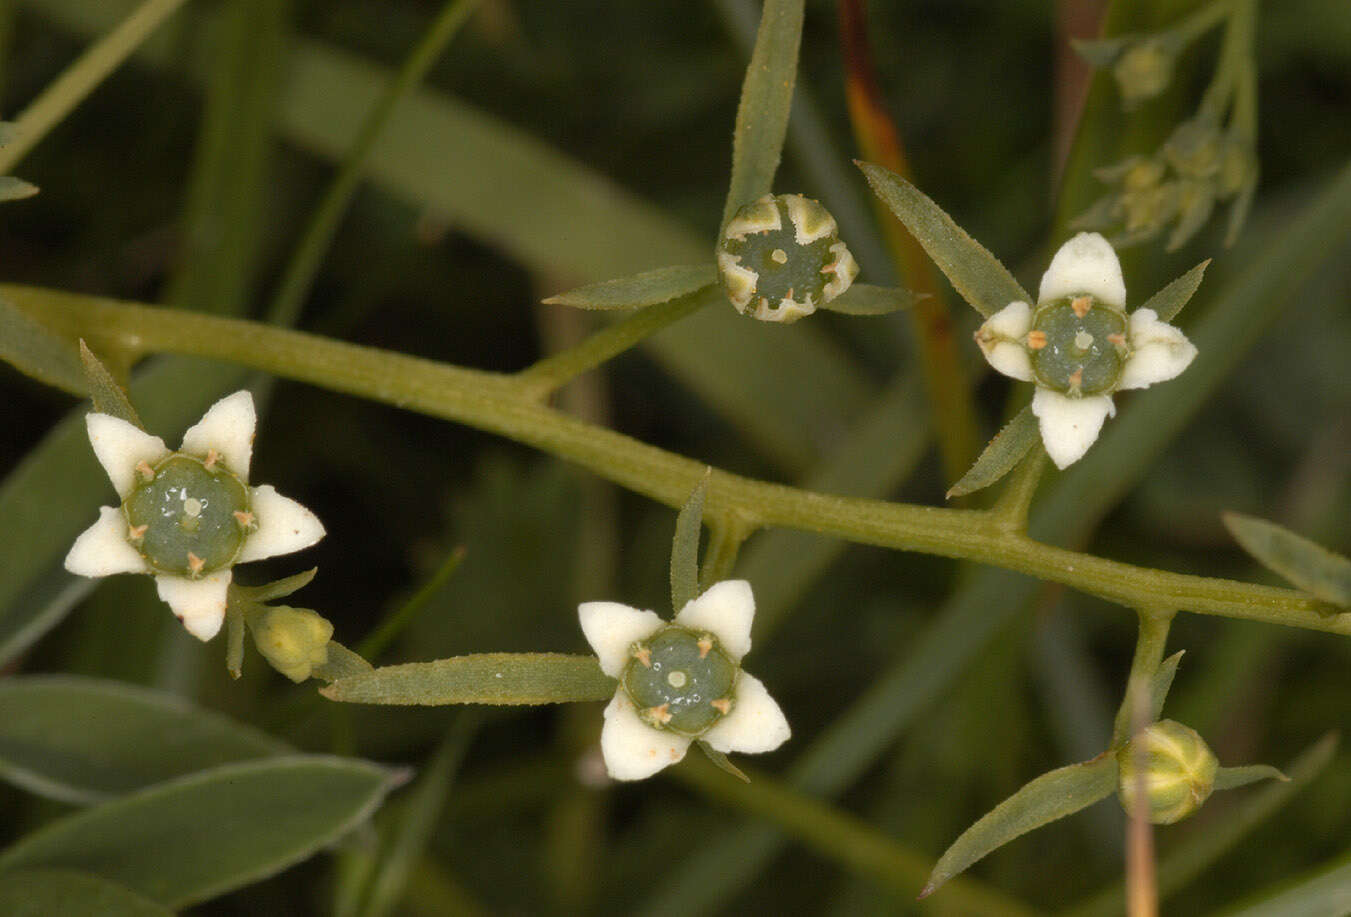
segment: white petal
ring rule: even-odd
[[[987,360],[993,368],[1005,375],[1021,381],[1031,381],[1033,377],[1031,359],[1026,349],[1021,345],[1006,341],[998,341],[988,349],[982,348]]]
[[[1140,309],[1131,314],[1129,334],[1132,351],[1125,362],[1118,389],[1137,389],[1174,378],[1187,368],[1197,354],[1197,349],[1179,329],[1159,320],[1153,309]]]
[[[248,562],[297,551],[317,543],[325,534],[324,526],[311,511],[296,501],[278,494],[271,485],[251,488],[251,505],[257,528],[247,536],[237,562]]]
[[[641,610],[613,602],[589,602],[580,604],[578,609],[580,622],[585,637],[597,655],[603,672],[613,678],[620,677],[630,658],[629,652],[631,645],[648,637],[663,625],[662,619],[652,611]]]
[[[1110,396],[1103,395],[1090,397],[1071,398],[1038,385],[1032,403],[1033,413],[1038,417],[1041,436],[1048,454],[1059,468],[1064,468],[1080,459],[1096,439],[1106,418],[1116,412]]]
[[[1123,309],[1126,301],[1126,291],[1119,261],[1111,245],[1099,233],[1079,233],[1058,250],[1042,279],[1039,294],[1039,303],[1076,294],[1090,294],[1110,305]]]
[[[229,469],[244,480],[248,479],[252,448],[256,425],[256,413],[251,393],[246,390],[241,390],[216,402],[199,421],[184,434],[181,451],[204,458],[212,448],[216,451]]]
[[[128,422],[107,414],[91,413],[86,416],[87,430],[95,456],[106,472],[119,496],[125,500],[135,485],[136,467],[142,461],[154,464],[170,452],[160,438],[149,434]]]
[[[160,598],[168,604],[175,615],[192,635],[203,641],[210,640],[220,630],[226,611],[227,590],[232,578],[232,571],[227,568],[195,580],[164,574],[156,576],[157,590]]]
[[[987,360],[995,369],[1004,374],[1023,381],[1030,381],[1032,377],[1031,360],[1022,343],[1031,327],[1032,313],[1031,307],[1025,302],[1015,301],[991,316],[977,332],[975,338]]]
[[[1026,336],[1032,325],[1032,310],[1028,302],[1014,301],[990,317],[981,327],[980,333],[985,335],[988,331],[989,336],[1018,340]]]
[[[638,780],[651,776],[666,766],[679,762],[684,756],[692,739],[671,732],[655,729],[642,721],[623,689],[617,691],[604,713],[605,720],[601,737],[601,749],[609,777],[618,780]]]
[[[111,507],[100,507],[100,519],[79,536],[64,560],[65,567],[69,572],[86,577],[100,577],[120,573],[149,573],[149,568],[141,555],[127,540],[127,524],[121,510]]]
[[[674,623],[695,630],[711,632],[734,660],[739,662],[751,648],[751,627],[755,609],[755,603],[750,584],[744,580],[730,580],[716,583],[702,594],[689,602],[677,615]]]
[[[738,678],[731,712],[700,738],[720,752],[760,753],[775,750],[791,736],[791,730],[780,708],[759,680],[744,672]]]

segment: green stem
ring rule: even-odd
[[[450,0],[409,55],[379,101],[366,116],[338,174],[313,215],[283,277],[268,313],[275,323],[283,325],[294,324],[342,218],[363,177],[371,152],[399,102],[421,83],[446,46],[478,5],[479,0]]]
[[[752,530],[739,521],[727,521],[710,520],[710,538],[701,572],[700,583],[702,589],[707,589],[712,585],[728,578],[735,564],[741,546]]]
[[[1021,533],[1026,532],[1031,501],[1042,478],[1048,456],[1039,438],[1027,456],[1020,463],[994,505],[988,511],[991,518],[1000,528]]]
[[[1148,709],[1150,702],[1149,697],[1140,697],[1151,690],[1152,682],[1162,660],[1173,615],[1173,612],[1159,612],[1140,609],[1138,613],[1139,621],[1139,631],[1126,691],[1115,719],[1112,743],[1112,748],[1118,748],[1127,742],[1132,734],[1136,708],[1142,707]]]
[[[1245,68],[1251,67],[1251,27],[1255,13],[1251,5],[1254,0],[1232,0],[1221,5],[1228,20],[1214,78],[1205,91],[1199,109],[1198,116],[1217,124],[1221,123]]]
[[[154,308],[84,295],[2,284],[0,294],[61,333],[142,353],[173,352],[227,361],[490,431],[575,463],[630,490],[674,508],[681,506],[705,472],[706,466],[534,402],[532,388],[509,376],[463,368],[245,321]],[[1040,543],[1027,536],[990,526],[984,512],[911,505],[809,492],[713,470],[706,512],[713,517],[734,518],[749,532],[760,526],[782,526],[838,536],[856,542],[987,563],[1074,588],[1130,607],[1171,608],[1351,635],[1351,616],[1296,591],[1143,568]]]
[[[99,85],[114,70],[133,53],[160,24],[183,4],[186,0],[147,0],[116,27],[82,54],[25,109],[16,121],[14,142],[0,151],[0,174],[5,174],[57,124]]]
[[[1186,43],[1190,43],[1212,28],[1225,20],[1233,12],[1234,0],[1214,0],[1178,23],[1168,31],[1177,35]]]

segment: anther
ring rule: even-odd
[[[254,516],[251,512],[243,511],[234,511],[232,514],[241,527],[247,529],[252,527],[254,522]]]
[[[1085,317],[1092,307],[1092,297],[1087,295],[1074,298],[1071,302],[1071,308],[1075,315],[1080,318]]]
[[[731,702],[729,698],[720,698],[710,702],[712,706],[722,715],[726,715],[730,712],[731,706]]]
[[[649,648],[645,646],[638,646],[632,652],[632,656],[640,662],[645,668],[651,668],[651,653]]]
[[[213,470],[215,465],[219,458],[218,452],[213,448],[208,450],[206,458],[203,464],[204,468],[209,471]]]
[[[1039,350],[1045,347],[1048,342],[1045,332],[1038,330],[1029,331],[1026,337],[1026,346],[1030,349],[1035,350]]]
[[[663,704],[659,706],[650,708],[645,712],[649,718],[654,721],[664,725],[670,722],[672,718],[668,704]]]
[[[190,551],[187,556],[188,560],[188,565],[190,569],[190,575],[195,578],[200,575],[204,567],[204,560]]]
[[[147,481],[152,481],[155,477],[155,471],[146,460],[142,460],[135,466],[135,470]]]
[[[697,645],[701,659],[706,657],[714,645],[713,639],[709,635],[704,635],[698,640]]]
[[[148,524],[143,524],[138,526],[132,526],[128,528],[128,538],[133,541],[138,541],[143,538],[148,529]]]

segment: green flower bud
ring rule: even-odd
[[[621,683],[645,723],[654,727],[693,737],[703,734],[731,711],[734,686],[740,670],[738,664],[728,655],[714,635],[676,625],[666,625],[631,649],[631,659],[622,673]]]
[[[293,681],[299,683],[309,678],[314,668],[328,662],[328,645],[333,633],[333,625],[313,610],[274,605],[248,621],[258,651],[274,668]]]
[[[1217,759],[1200,736],[1192,729],[1175,721],[1162,720],[1143,729],[1117,753],[1119,768],[1118,795],[1125,811],[1131,815],[1137,810],[1136,799],[1141,780],[1136,769],[1138,763],[1144,766],[1143,783],[1149,821],[1155,824],[1172,824],[1188,816],[1202,805],[1213,789],[1218,765]]]
[[[1223,138],[1216,126],[1201,120],[1186,121],[1176,128],[1164,145],[1164,155],[1181,177],[1194,179],[1210,179],[1220,171],[1224,144]]]
[[[1258,167],[1257,159],[1251,143],[1231,133],[1225,140],[1221,157],[1221,163],[1217,180],[1219,197],[1227,198],[1237,194],[1249,185],[1255,183]]]
[[[121,506],[127,522],[129,540],[155,572],[196,579],[234,564],[248,532],[255,527],[248,488],[213,451],[204,459],[173,452],[153,466],[144,461],[136,467],[135,485]]]
[[[1176,53],[1170,42],[1159,38],[1148,38],[1133,44],[1120,54],[1113,67],[1113,74],[1117,82],[1125,107],[1131,108],[1162,93],[1170,83],[1173,75]]]
[[[724,229],[716,251],[721,283],[736,310],[763,321],[793,322],[814,312],[819,305],[829,302],[847,290],[858,273],[858,266],[845,244],[838,238],[836,220],[817,202],[797,194],[775,196],[767,195],[739,209]]]

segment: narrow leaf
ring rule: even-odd
[[[374,671],[374,667],[364,657],[335,641],[330,641],[327,646],[328,658],[325,663],[314,668],[313,676],[326,681],[332,681]]]
[[[670,583],[673,612],[679,612],[689,602],[697,597],[699,590],[698,554],[702,525],[703,510],[711,476],[711,467],[700,480],[679,512],[677,517],[670,559]]]
[[[545,304],[570,306],[591,310],[617,310],[638,308],[665,302],[688,295],[716,282],[716,273],[712,262],[705,264],[663,267],[627,277],[591,284],[552,296],[543,300]]]
[[[253,728],[188,703],[172,695],[117,682],[73,676],[30,676],[0,680],[0,778],[42,796],[80,805],[99,801],[216,765],[289,753],[289,746]]]
[[[322,756],[297,755],[221,766],[152,787],[58,820],[24,837],[0,855],[0,870],[34,866],[65,867],[90,871],[173,909],[200,902],[272,875],[310,856],[368,817],[394,783],[391,772],[368,762]]]
[[[83,396],[86,390],[83,370],[78,353],[72,343],[64,339],[4,299],[0,299],[0,358],[9,363],[21,372],[43,383],[73,394]]]
[[[1351,559],[1335,553],[1274,523],[1257,518],[1231,512],[1223,514],[1224,523],[1234,537],[1246,551],[1264,565],[1315,597],[1343,608],[1351,609]]]
[[[992,851],[1025,833],[1076,812],[1106,797],[1116,790],[1117,764],[1115,756],[1105,753],[1093,760],[1057,769],[1032,780],[965,831],[940,858],[919,897],[926,897],[949,879],[959,874]]]
[[[500,705],[541,704],[606,700],[613,695],[616,683],[601,672],[595,657],[547,653],[537,654],[494,653],[462,656],[423,663],[411,663],[377,668],[371,672],[340,678],[319,692],[335,702],[410,705],[439,705],[469,703]]]
[[[1151,704],[1151,711],[1150,722],[1157,721],[1160,717],[1177,670],[1185,651],[1180,651],[1163,660],[1153,676],[1150,692]]]
[[[90,873],[64,869],[27,869],[0,873],[0,913],[10,917],[172,917],[172,912],[122,886]]]
[[[734,132],[731,178],[722,220],[724,225],[740,207],[770,192],[780,159],[790,113],[804,13],[804,0],[765,0],[756,40],[743,83]]]
[[[262,604],[292,595],[310,583],[317,573],[317,568],[310,569],[260,586],[248,586],[232,583],[229,588],[229,601],[231,605],[242,604]]]
[[[1199,286],[1211,260],[1207,259],[1165,286],[1146,302],[1142,307],[1154,310],[1161,321],[1170,322],[1190,300]]]
[[[907,289],[855,283],[844,293],[832,300],[820,305],[821,309],[844,314],[860,316],[882,315],[912,307],[921,296]]]
[[[40,192],[38,186],[13,176],[0,176],[0,202],[4,202],[29,198]]]
[[[1039,436],[1038,423],[1029,405],[1018,412],[989,443],[966,474],[950,488],[946,495],[949,499],[956,496],[962,496],[990,486],[1004,477],[1018,464],[1037,441]]]
[[[1214,790],[1224,790],[1238,788],[1265,779],[1273,779],[1283,782],[1290,782],[1290,778],[1277,768],[1273,766],[1261,764],[1235,767],[1222,767],[1218,768],[1213,786]]]
[[[875,193],[903,223],[947,277],[959,294],[979,312],[987,318],[1014,301],[1034,302],[1006,268],[987,250],[971,237],[934,202],[899,175],[872,163],[858,162]]]
[[[106,367],[81,339],[79,343],[79,355],[84,370],[85,380],[95,411],[122,419],[144,430],[144,425],[126,393]]]

